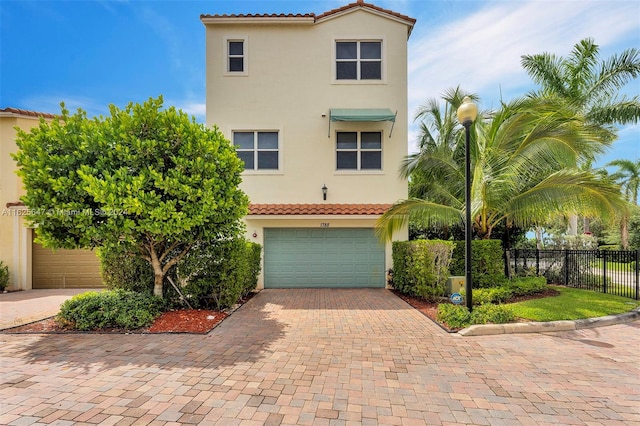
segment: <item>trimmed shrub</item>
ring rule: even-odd
[[[471,314],[466,307],[459,305],[448,304],[438,304],[437,321],[444,324],[450,328],[453,329],[465,328],[471,324]]]
[[[471,315],[471,320],[472,324],[502,324],[511,322],[515,320],[515,315],[511,309],[507,306],[498,304],[483,304],[474,309]]]
[[[454,243],[441,240],[417,240],[413,241],[395,241],[392,246],[394,267],[393,272],[393,287],[404,294],[423,298],[428,300],[432,300],[445,294],[445,284],[449,274],[448,268]]]
[[[4,264],[4,262],[0,260],[0,291],[4,291],[8,285],[9,284],[10,276],[8,266]]]
[[[257,284],[257,277],[260,271],[261,246],[242,239],[232,239],[200,243],[191,249],[178,265],[174,272],[183,293],[191,305],[198,308],[211,307],[221,310],[231,307],[255,288]],[[168,295],[177,296],[172,288],[168,288]]]
[[[548,289],[545,277],[528,277],[526,278],[520,278],[508,281],[500,287],[477,289],[473,289],[473,305],[479,305],[493,303],[503,303],[514,297],[536,294]],[[460,293],[465,294],[464,290]]]
[[[489,288],[499,286],[505,283],[507,279],[504,274],[505,266],[504,261],[502,244],[500,240],[472,240],[472,254],[471,259],[472,263],[473,285],[474,288]],[[465,241],[455,241],[455,246],[451,266],[451,271],[452,275],[465,276]]]
[[[438,305],[437,321],[446,324],[449,328],[454,329],[464,328],[474,324],[501,324],[511,322],[515,320],[515,315],[509,307],[504,305],[484,304],[477,307],[470,313],[466,307],[461,305],[443,304]]]
[[[101,262],[101,272],[103,281],[107,288],[112,289],[119,289],[141,293],[153,293],[154,279],[153,270],[149,262],[133,254],[133,247],[124,242],[120,242],[115,245],[98,249],[98,255]]]
[[[162,300],[151,295],[118,289],[101,292],[89,292],[76,295],[64,302],[59,313],[56,318],[57,322],[63,326],[85,331],[109,328],[123,328],[129,330],[149,326],[162,311]]]

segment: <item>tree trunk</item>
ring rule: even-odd
[[[164,275],[162,266],[160,261],[155,250],[155,247],[151,246],[150,249],[151,264],[154,272],[154,295],[160,298],[164,297],[163,296],[163,281]]]
[[[536,244],[536,248],[540,251],[543,247],[542,248],[543,231],[541,227],[536,227],[535,230]]]
[[[583,217],[583,233],[586,234],[591,234],[590,227],[590,219],[587,217]]]
[[[629,222],[629,218],[627,214],[626,214],[622,217],[620,225],[621,239],[621,245],[623,250],[628,250],[629,248],[629,231],[628,226]]]
[[[569,217],[568,224],[567,235],[572,236],[577,236],[578,226],[578,216],[576,215],[572,215]]]

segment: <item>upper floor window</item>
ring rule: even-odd
[[[245,44],[244,40],[228,40],[227,53],[228,53],[227,64],[227,72],[234,73],[245,73]]]
[[[337,170],[382,170],[382,136],[381,132],[337,132]]]
[[[245,170],[279,170],[279,139],[277,131],[238,131],[233,133],[233,143],[236,148],[238,156],[245,163]]]
[[[382,80],[382,41],[336,41],[336,80]]]

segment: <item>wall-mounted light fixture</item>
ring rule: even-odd
[[[323,200],[325,200],[327,199],[327,195],[328,189],[326,185],[324,184],[323,183],[322,192],[323,196]]]
[[[252,238],[257,238],[258,235],[256,231],[254,231],[252,235],[254,237]]]

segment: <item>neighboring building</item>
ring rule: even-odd
[[[236,145],[238,154],[245,162],[242,187],[251,200],[250,213],[245,219],[248,239],[264,245],[263,268],[258,287],[385,287],[385,271],[392,267],[391,243],[380,243],[373,233],[376,221],[391,204],[408,196],[408,183],[397,174],[401,161],[407,154],[408,127],[407,96],[407,42],[415,21],[410,17],[359,1],[322,14],[202,15],[201,20],[206,28],[206,120],[208,125],[216,125]],[[407,239],[406,230],[397,234],[395,239]]]
[[[15,172],[18,167],[10,154],[17,152],[15,126],[26,132],[39,124],[40,117],[51,122],[55,115],[13,108],[2,108],[0,113],[0,259],[9,267],[10,275],[9,289],[56,288],[87,287],[102,287],[99,262],[94,252],[89,250],[48,250],[33,241],[35,232],[26,226],[24,216],[27,212],[25,207],[19,200],[24,193],[22,182]]]

